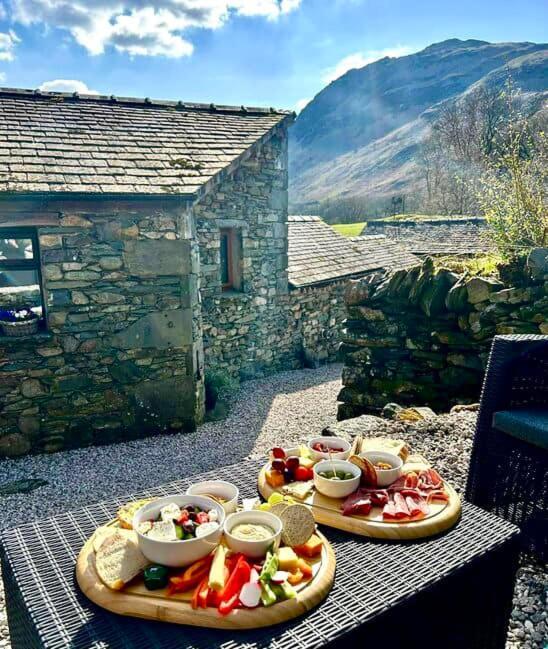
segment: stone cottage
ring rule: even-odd
[[[346,315],[344,292],[349,279],[360,278],[381,271],[405,268],[418,264],[421,260],[396,242],[381,235],[354,238],[350,239],[339,234],[318,216],[290,216],[288,236],[288,267],[290,311],[293,315],[291,323],[293,331],[292,339],[299,342],[303,364],[313,366],[325,361],[331,361],[337,358],[341,331]]]
[[[279,306],[287,297],[287,128],[294,114],[270,109],[258,109],[2,89],[0,99],[0,309],[29,305],[40,317],[40,332],[26,337],[0,337],[0,456],[122,439],[151,431],[191,429],[202,419],[204,372],[219,365],[251,372],[258,367],[277,368],[292,363],[286,312]]]

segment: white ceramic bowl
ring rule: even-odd
[[[235,552],[240,552],[249,557],[254,558],[259,558],[264,557],[266,553],[272,546],[276,549],[279,547],[283,525],[281,519],[270,512],[259,510],[253,510],[249,511],[243,511],[231,514],[227,517],[224,526],[224,533],[226,542],[230,549]],[[237,525],[242,523],[257,524],[261,524],[270,527],[274,532],[268,539],[258,541],[244,540],[237,538],[231,534],[231,530]]]
[[[324,460],[315,464],[313,468],[314,487],[321,493],[326,496],[334,498],[344,498],[355,491],[359,487],[361,476],[361,470],[355,465],[350,462],[343,460]],[[334,480],[321,476],[319,472],[331,472],[334,468],[336,472],[341,470],[347,473],[352,473],[353,478],[346,480]]]
[[[141,507],[135,514],[133,520],[133,527],[137,534],[139,546],[142,552],[151,562],[170,567],[182,567],[187,566],[204,557],[216,548],[221,538],[225,517],[225,511],[219,503],[210,498],[204,496],[176,494],[158,499]],[[186,540],[168,541],[161,541],[150,538],[137,531],[140,523],[148,520],[157,519],[162,508],[169,503],[174,503],[181,507],[188,505],[195,505],[204,510],[217,510],[219,527],[203,537]]]
[[[320,442],[331,448],[335,447],[344,449],[341,451],[331,453],[331,458],[339,460],[345,460],[350,456],[351,444],[342,438],[326,436],[319,436],[308,441],[308,448],[313,460],[318,461],[329,459],[329,453],[321,452],[313,449],[312,446],[318,442]]]
[[[391,469],[382,470],[375,467],[377,478],[377,483],[379,487],[385,487],[391,484],[402,475],[403,460],[397,455],[389,452],[373,451],[367,451],[360,455],[366,458],[374,464],[380,461],[390,464],[393,468]]]
[[[219,497],[225,500],[222,505],[227,515],[236,511],[239,494],[239,489],[233,484],[226,481],[218,480],[213,480],[209,481],[205,481],[193,484],[186,491],[186,495],[198,495]]]

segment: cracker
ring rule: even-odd
[[[305,544],[315,531],[315,523],[314,518],[309,508],[301,504],[296,504],[288,506],[281,514],[280,517],[283,523],[283,527],[281,539],[284,544],[291,547]]]
[[[274,505],[272,505],[269,511],[273,514],[279,517],[281,517],[282,512],[290,506],[289,504],[284,502],[281,502]]]

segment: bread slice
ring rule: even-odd
[[[149,563],[139,549],[136,534],[129,535],[118,532],[105,538],[99,547],[96,556],[96,570],[101,580],[105,585],[113,590],[121,590],[124,586],[141,573]]]
[[[410,451],[410,450],[407,444],[403,440],[380,437],[376,437],[372,438],[363,438],[360,449],[360,455],[367,451],[378,451],[389,452],[400,456],[405,463]]]
[[[153,499],[144,499],[142,500],[134,501],[127,503],[117,511],[117,518],[120,525],[123,528],[131,530],[133,518],[137,510],[152,500]]]
[[[97,553],[102,543],[106,538],[117,533],[125,535],[135,536],[131,530],[110,525],[98,528],[93,535],[92,539],[93,549],[95,553]]]

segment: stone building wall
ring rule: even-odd
[[[97,200],[85,204],[67,205],[1,205],[0,226],[38,226],[43,281],[46,301],[47,330],[35,336],[21,339],[0,337],[0,456],[100,443],[166,430],[191,429],[200,418],[203,406],[201,372],[202,352],[197,329],[200,325],[197,311],[197,249],[191,243],[192,229],[190,210],[180,203],[141,202],[133,205],[120,202],[110,204]]]
[[[287,140],[284,132],[280,131],[263,144],[215,189],[211,191],[193,207],[200,249],[203,334],[206,370],[220,370],[243,379],[267,372],[298,367],[299,363],[296,353],[298,344],[293,336],[288,306],[289,302],[287,271]],[[242,251],[242,286],[240,291],[222,291],[220,272],[220,231],[221,227],[233,227],[241,231]]]
[[[418,406],[427,405],[438,411],[444,412],[457,403],[478,401],[491,341],[495,334],[548,333],[548,249],[538,249],[532,252],[526,265],[516,269],[509,284],[486,278],[461,276],[444,269],[435,270],[431,259],[427,259],[422,266],[388,273],[375,280],[368,278],[351,283],[346,291],[347,318],[342,336],[341,355],[344,361],[343,388],[340,394],[339,418],[344,419],[379,410],[388,402]]]
[[[341,332],[346,313],[344,294],[347,281],[341,280],[322,285],[291,289],[289,294],[290,302],[289,306],[293,328],[293,336],[296,343],[295,353],[300,356],[301,364],[313,367],[324,362],[333,362],[337,360]]]

